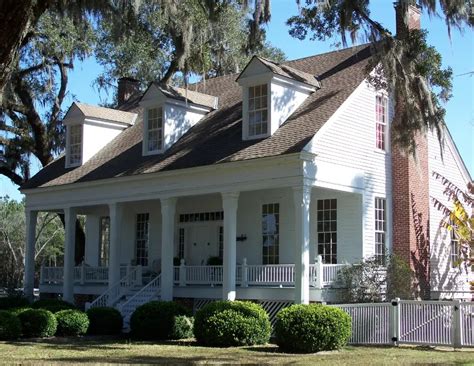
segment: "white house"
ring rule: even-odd
[[[133,94],[133,80],[123,79],[120,88],[129,96],[118,110],[73,103],[64,120],[67,136],[65,153],[34,176],[21,190],[26,196],[27,236],[25,291],[31,295],[34,283],[34,243],[36,219],[39,211],[64,212],[66,236],[63,267],[42,267],[40,284],[41,293],[61,294],[69,302],[82,295],[95,299],[92,306],[107,304],[120,307],[127,315],[138,305],[152,299],[247,299],[307,302],[335,299],[337,273],[342,267],[372,256],[380,258],[393,251],[405,256],[431,289],[434,297],[469,297],[468,274],[451,265],[456,259],[457,244],[438,225],[441,218],[429,202],[430,195],[442,198],[443,187],[430,176],[435,170],[464,187],[471,179],[448,132],[442,160],[438,142],[431,136],[424,138],[427,154],[419,153],[421,170],[407,158],[391,150],[390,133],[392,104],[387,95],[376,91],[366,80],[371,47],[364,45],[278,64],[255,56],[240,74],[223,76],[192,85],[187,90],[152,84],[143,95]],[[76,218],[85,215],[85,253],[75,253]],[[420,252],[420,230],[430,230],[425,239],[424,253]],[[414,203],[424,217],[413,212]]]

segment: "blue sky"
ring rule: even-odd
[[[453,97],[446,106],[447,114],[445,119],[449,129],[466,165],[472,176],[474,172],[474,77],[469,75],[461,75],[474,70],[474,37],[472,31],[467,31],[462,34],[457,30],[453,30],[450,39],[443,19],[422,14],[422,27],[429,31],[428,40],[442,55],[444,65],[453,68]],[[271,43],[284,51],[288,59],[296,59],[332,50],[334,41],[320,42],[306,40],[300,41],[289,36],[286,21],[290,16],[297,14],[298,10],[295,0],[272,0],[272,19],[267,28],[267,38]],[[65,106],[73,102],[73,96],[83,103],[98,104],[101,100],[98,92],[92,85],[101,68],[92,57],[84,62],[76,65],[70,76],[69,86],[70,94]],[[395,18],[392,0],[372,0],[371,10],[373,18],[378,20],[389,30],[394,31],[395,25]],[[15,186],[10,183],[8,179],[0,177],[0,195],[7,195],[16,199],[22,198]]]

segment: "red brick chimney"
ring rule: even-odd
[[[118,107],[119,107],[129,100],[132,97],[139,94],[140,90],[140,83],[138,80],[128,77],[123,77],[118,79],[118,88],[117,97]]]
[[[428,144],[426,134],[420,133],[415,137],[417,161],[410,155],[405,154],[396,146],[392,143],[392,158],[393,226],[392,230],[393,248],[394,253],[400,256],[408,262],[415,274],[415,285],[419,292],[418,295],[422,298],[429,298],[430,285],[429,280],[430,271],[429,266],[430,249],[429,234],[429,209],[430,205],[429,188]],[[420,28],[420,9],[413,0],[401,0],[395,3],[397,38],[402,39],[408,35],[411,30]],[[403,104],[398,102],[396,109],[403,110]],[[392,124],[400,123],[397,119],[397,110]]]

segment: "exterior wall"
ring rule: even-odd
[[[390,251],[391,245],[391,192],[392,188],[391,179],[391,156],[390,151],[386,152],[376,149],[375,116],[375,101],[376,93],[365,81],[352,94],[309,143],[306,150],[315,154],[315,163],[332,164],[334,172],[338,172],[338,166],[342,168],[354,168],[364,173],[364,185],[362,214],[363,218],[363,244],[361,253],[356,253],[356,249],[352,250],[351,257],[356,258],[373,256],[375,247],[374,238],[374,202],[376,197],[387,198],[387,225],[386,244]],[[393,114],[390,101],[389,103],[389,122]]]
[[[100,124],[94,124],[90,122],[85,122],[83,125],[83,131],[82,164],[83,164],[90,159],[114,138],[123,130],[123,128],[110,126],[106,127]]]
[[[431,250],[430,254],[431,272],[430,278],[432,297],[437,298],[450,298],[454,297],[471,298],[470,290],[468,282],[469,275],[466,270],[459,267],[453,268],[449,257],[450,253],[451,232],[439,226],[444,215],[431,204],[430,207],[430,213],[431,223],[430,228]],[[430,133],[428,137],[430,178],[429,187],[430,196],[437,199],[451,208],[450,203],[443,193],[444,187],[441,182],[433,177],[432,173],[435,172],[441,174],[459,187],[464,188],[468,184],[469,179],[464,172],[464,168],[457,152],[449,136],[446,136],[444,147],[443,155],[441,155],[441,150],[436,134]]]

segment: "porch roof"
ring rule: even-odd
[[[20,188],[25,189],[56,186],[111,178],[225,163],[301,152],[306,145],[364,79],[367,75],[367,66],[371,53],[371,46],[363,45],[287,62],[285,65],[312,75],[317,75],[322,87],[310,96],[274,134],[268,138],[244,141],[242,137],[242,107],[241,88],[235,80],[238,75],[234,74],[214,78],[189,86],[190,90],[219,97],[219,109],[211,112],[187,132],[169,149],[164,154],[143,156],[142,152],[143,126],[143,116],[137,104],[128,103],[127,111],[139,113],[135,124],[126,129],[87,162],[76,168],[65,168],[65,156],[62,155],[41,170]]]

